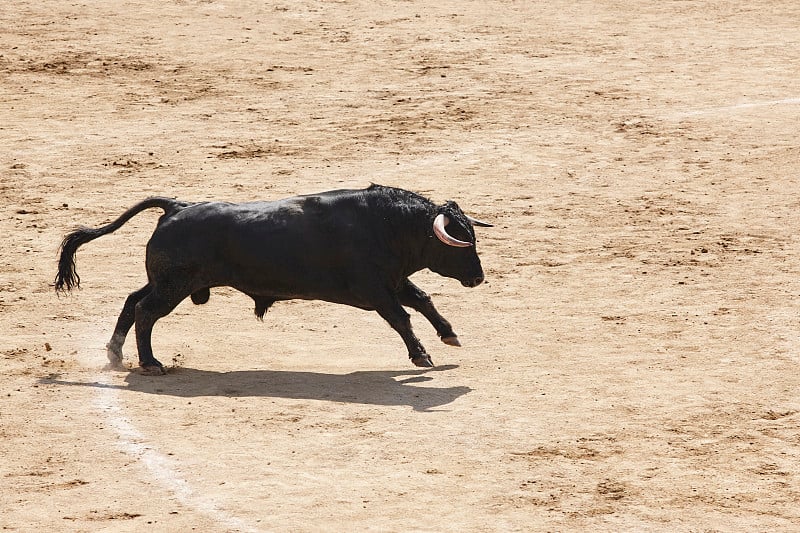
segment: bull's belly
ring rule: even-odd
[[[299,299],[306,300],[317,300],[352,306],[367,310],[374,310],[373,304],[361,295],[361,291],[342,276],[338,276],[331,272],[324,272],[308,273],[306,277],[290,276],[276,276],[274,272],[269,275],[247,276],[235,275],[215,280],[209,286],[229,286],[254,298],[273,302]]]
[[[374,310],[374,306],[360,298],[350,293],[333,291],[315,290],[284,289],[249,287],[245,287],[228,285],[260,301],[271,302],[294,300],[300,300],[323,301],[331,303],[346,305],[365,310]]]

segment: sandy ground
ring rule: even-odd
[[[800,342],[800,221],[800,4],[794,1],[547,2],[173,1],[39,1],[0,4],[0,527],[13,531],[409,531],[800,531]],[[185,302],[154,330],[155,354],[172,368],[164,378],[103,370],[106,343],[126,295],[144,283],[143,250],[159,213],[152,211],[81,249],[77,258],[84,289],[59,299],[51,288],[61,236],[78,224],[100,226],[149,194],[234,201],[273,198],[372,183],[406,187],[440,201],[456,199],[470,214],[497,224],[478,233],[488,284],[472,290],[425,271],[414,277],[459,332],[463,348],[445,347],[421,316],[414,316],[415,329],[439,366],[430,372],[411,367],[399,337],[375,314],[318,302],[278,303],[261,324],[244,295],[218,288],[204,307]],[[136,361],[133,339],[125,345],[127,362]]]

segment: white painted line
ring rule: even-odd
[[[190,485],[179,473],[177,462],[169,457],[158,452],[124,414],[118,399],[118,393],[107,375],[97,374],[96,381],[100,386],[96,388],[97,394],[93,401],[94,405],[104,416],[107,422],[116,432],[118,439],[117,444],[119,448],[142,463],[151,476],[176,497],[181,504],[210,518],[231,530],[252,533],[257,533],[261,531],[239,518],[221,509],[214,501],[195,492]]]
[[[180,469],[177,461],[159,452],[144,434],[136,428],[129,418],[125,416],[123,407],[119,400],[118,385],[112,382],[111,373],[99,369],[94,375],[96,395],[93,400],[93,405],[105,419],[107,424],[114,430],[118,439],[116,443],[120,449],[140,462],[149,474],[165,489],[174,495],[181,504],[190,509],[204,515],[232,531],[251,533],[261,533],[262,531],[221,508],[212,500],[197,493],[179,473]],[[89,352],[105,358],[104,343],[97,341],[93,332],[85,332],[84,350],[79,350],[78,361],[88,368],[97,368],[98,361],[90,357]]]

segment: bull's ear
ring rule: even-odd
[[[462,212],[461,209],[456,202],[452,200],[449,200],[438,210],[442,213],[452,216]]]
[[[493,224],[492,224],[475,219],[467,215],[466,214],[467,219],[474,225],[472,226],[485,227],[494,227]]]

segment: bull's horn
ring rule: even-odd
[[[471,243],[462,241],[455,238],[448,234],[445,228],[449,223],[449,218],[443,214],[438,214],[433,223],[433,227],[434,233],[439,240],[448,246],[459,247],[469,247],[473,245]]]
[[[475,219],[467,215],[466,214],[467,219],[475,226],[482,227],[493,227],[493,224],[492,224]]]

